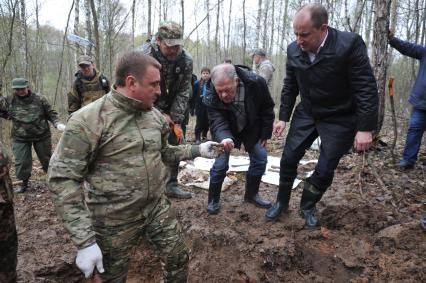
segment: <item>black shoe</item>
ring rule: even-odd
[[[303,218],[305,219],[305,223],[308,228],[316,228],[319,224],[319,222],[316,216],[316,209],[314,206],[313,208],[305,210],[301,210],[300,213],[302,217]]]
[[[292,182],[282,182],[284,183],[280,183],[276,201],[272,207],[268,209],[265,216],[269,219],[272,220],[278,218],[281,214],[284,210],[284,212],[288,210],[291,193],[292,188],[293,184]]]
[[[21,187],[17,188],[19,189],[14,190],[15,193],[25,193],[27,191],[28,187],[29,180],[23,180],[22,183]]]
[[[310,184],[307,179],[305,182],[301,200],[300,205],[300,214],[305,220],[306,225],[310,228],[314,228],[320,224],[316,216],[316,203],[321,199],[324,192],[319,191],[314,185]]]
[[[222,186],[222,182],[218,183],[210,183],[209,186],[208,201],[207,212],[212,215],[216,214],[219,212],[220,208],[219,203]]]
[[[244,197],[244,201],[255,204],[257,206],[263,208],[267,208],[271,207],[271,202],[268,201],[261,198],[258,192],[259,190],[260,183],[261,179],[262,176],[254,176],[246,174],[246,188]]]
[[[192,198],[192,197],[191,193],[180,190],[182,189],[176,184],[171,184],[166,187],[166,193],[164,194],[170,198],[187,199]]]
[[[397,168],[401,170],[406,170],[414,168],[414,164],[411,164],[404,160],[402,160],[397,164]]]

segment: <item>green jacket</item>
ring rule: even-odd
[[[59,122],[58,115],[56,111],[52,109],[45,97],[35,93],[29,92],[27,96],[22,97],[13,95],[6,98],[2,98],[2,102],[0,104],[0,117],[12,120],[12,126],[11,135],[13,140],[22,142],[37,141],[42,140],[51,136],[50,128],[48,122],[49,120],[55,127]]]
[[[120,225],[140,220],[147,215],[156,204],[164,192],[166,179],[164,162],[170,163],[199,156],[199,147],[190,145],[168,146],[167,139],[170,129],[163,115],[155,108],[146,110],[142,102],[127,97],[113,90],[108,94],[72,115],[51,159],[48,174],[48,181],[55,205],[58,213],[75,244],[81,247],[93,241],[95,236],[94,227]],[[90,185],[87,189],[87,198],[83,202],[82,183],[85,179]]]
[[[72,85],[70,92],[68,94],[68,111],[70,114],[78,110],[88,104],[98,99],[103,96],[110,91],[110,85],[108,79],[99,72],[98,70],[94,69],[95,74],[93,78],[89,80],[82,77],[80,71],[75,74],[76,78]]]
[[[160,84],[161,88],[161,94],[155,103],[155,106],[161,111],[170,115],[173,121],[182,125],[189,106],[189,101],[192,94],[192,89],[191,82],[193,67],[193,60],[189,53],[183,49],[181,54],[177,60],[173,61],[167,60],[161,53],[157,44],[146,43],[146,44],[142,46],[142,52],[155,58],[160,63],[162,67],[160,71],[161,75],[161,80]]]

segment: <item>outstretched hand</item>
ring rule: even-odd
[[[274,136],[278,137],[281,136],[286,126],[286,122],[280,120],[276,122],[273,127],[273,132]]]

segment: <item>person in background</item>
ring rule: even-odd
[[[203,98],[210,89],[211,87],[210,73],[210,69],[204,66],[201,70],[201,79],[195,82],[194,102],[194,106],[196,118],[195,133],[195,143],[199,144],[207,139],[207,134],[209,130],[209,123],[206,106],[203,103]]]

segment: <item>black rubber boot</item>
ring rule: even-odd
[[[261,176],[254,176],[246,174],[246,182],[244,200],[247,202],[252,203],[259,207],[263,208],[267,208],[271,207],[271,203],[268,201],[261,198],[258,192],[259,192],[259,187],[261,180]]]
[[[27,178],[26,180],[22,180],[22,184],[20,188],[17,189],[13,192],[18,193],[24,193],[26,192],[28,188],[29,181]]]
[[[275,204],[270,208],[267,210],[266,215],[267,218],[272,220],[278,218],[283,211],[287,211],[289,206],[289,202],[290,200],[293,183],[294,182],[283,182],[279,184],[279,190],[277,196],[277,200]]]
[[[179,185],[178,184],[177,178],[178,174],[178,164],[176,164],[176,166],[171,167],[171,172],[169,180],[167,181],[165,194],[170,198],[188,199],[192,197],[191,193],[182,191]]]
[[[304,187],[300,204],[300,212],[301,216],[305,219],[305,222],[308,228],[314,228],[318,226],[319,222],[316,216],[316,204],[321,198],[324,193],[320,191],[307,181],[305,181]]]
[[[195,144],[198,145],[201,143],[200,133],[195,133]]]
[[[213,215],[218,213],[220,209],[219,203],[222,185],[222,181],[221,183],[211,183],[209,184],[208,203],[207,210],[209,214]]]

